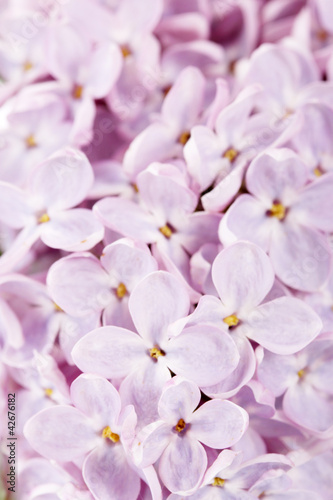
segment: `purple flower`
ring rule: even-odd
[[[103,378],[92,375],[81,375],[71,385],[71,398],[73,406],[60,405],[43,410],[32,417],[25,425],[24,433],[31,446],[43,456],[60,462],[83,461],[83,477],[85,482],[94,496],[102,500],[128,500],[128,498],[137,498],[140,488],[140,479],[134,469],[129,462],[128,447],[133,438],[136,419],[133,407],[121,408],[120,396],[112,384]]]
[[[284,395],[282,404],[284,412],[289,419],[299,425],[316,433],[324,432],[330,430],[333,425],[333,408],[332,387],[331,383],[332,373],[333,343],[331,338],[322,337],[317,339],[300,352],[291,356],[280,356],[266,351],[259,355],[258,377],[260,381],[278,397]]]
[[[280,354],[287,354],[297,352],[310,343],[320,332],[322,325],[320,318],[305,304],[299,299],[288,296],[284,296],[262,303],[272,287],[274,280],[274,273],[270,260],[261,248],[251,243],[245,242],[238,242],[219,253],[212,266],[212,279],[220,298],[207,295],[202,297],[195,311],[188,317],[185,328],[199,326],[204,330],[209,331],[209,327],[204,325],[213,324],[229,332],[239,351],[241,359],[237,367],[230,376],[213,387],[205,387],[204,391],[210,395],[222,395],[234,393],[252,378],[255,368],[254,352],[249,339],[258,343],[270,351]],[[184,321],[175,326],[175,330],[183,329]]]
[[[219,232],[222,243],[226,244],[241,238],[253,241],[269,253],[276,274],[287,286],[305,291],[316,291],[327,279],[331,263],[331,253],[328,243],[327,233],[333,231],[333,220],[331,214],[333,210],[333,200],[330,194],[333,186],[333,175],[329,174],[307,185],[309,175],[307,167],[293,151],[286,149],[270,151],[261,155],[252,162],[247,173],[246,182],[249,193],[240,196],[230,208],[221,223]]]
[[[146,276],[134,289],[129,300],[129,310],[138,334],[115,326],[106,326],[90,332],[77,343],[72,352],[72,357],[81,371],[97,373],[107,378],[123,379],[120,388],[120,394],[126,404],[134,404],[140,424],[152,422],[156,416],[157,403],[164,385],[171,377],[170,370],[195,382],[200,386],[213,385],[229,375],[237,365],[239,357],[235,344],[229,336],[219,328],[196,326],[188,329],[179,335],[174,336],[168,333],[168,328],[171,323],[187,315],[189,308],[189,297],[181,282],[171,274],[161,271]]]
[[[211,448],[221,449],[229,447],[240,439],[248,424],[248,417],[246,412],[240,407],[228,401],[212,400],[197,408],[200,401],[200,391],[196,385],[180,377],[175,377],[165,386],[158,404],[159,419],[141,430],[136,440],[132,450],[135,461],[142,468],[155,463],[159,459],[159,474],[164,484],[171,492],[188,495],[198,488],[207,467],[207,457],[203,444]]]

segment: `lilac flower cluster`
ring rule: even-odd
[[[17,459],[10,499],[31,500],[333,500],[333,42],[333,2],[329,0],[0,0],[0,417],[0,498],[8,498],[7,394],[15,394]]]

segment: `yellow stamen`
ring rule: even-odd
[[[75,85],[72,94],[74,99],[81,99],[83,92],[83,86],[79,85]]]
[[[180,433],[181,432],[185,429],[186,425],[185,421],[182,419],[180,419],[175,427],[175,430]]]
[[[218,477],[215,477],[213,482],[212,485],[212,486],[216,486],[223,487],[225,482],[225,480]]]
[[[130,57],[128,56],[132,55],[132,53],[130,49],[127,45],[123,45],[120,47],[123,57],[125,58]]]
[[[316,167],[313,172],[314,172],[315,176],[318,177],[322,176],[323,174],[323,173],[320,167]]]
[[[26,139],[25,141],[26,145],[28,148],[32,148],[37,146],[37,144],[33,135],[29,135]]]
[[[51,397],[53,393],[53,389],[49,388],[46,388],[44,391],[46,396],[49,397]]]
[[[38,223],[45,223],[51,220],[50,219],[50,218],[48,214],[46,213],[44,213],[40,218],[39,216]]]
[[[305,370],[303,369],[302,369],[298,371],[297,374],[299,378],[303,378],[305,374]]]
[[[158,348],[156,347],[155,347],[149,350],[149,352],[151,357],[156,359],[161,356],[165,356],[165,353]]]
[[[238,325],[239,321],[239,320],[236,315],[231,315],[223,319],[223,323],[224,321],[229,327],[236,326]]]
[[[117,297],[121,299],[122,298],[126,295],[127,291],[126,286],[122,283],[120,283],[116,290],[116,293]]]
[[[139,191],[138,187],[136,183],[132,184],[132,186],[135,192],[138,193]]]
[[[58,304],[54,303],[54,308],[55,310],[60,312],[64,312],[63,310]]]
[[[184,146],[188,141],[190,139],[191,135],[189,131],[186,131],[182,133],[178,139],[178,142]]]
[[[274,202],[271,208],[268,212],[268,215],[271,217],[275,217],[279,220],[283,220],[285,217],[286,213],[286,209],[282,204],[278,202]]]
[[[110,427],[108,426],[103,429],[102,436],[103,438],[107,438],[111,440],[112,442],[116,443],[118,442],[120,438],[118,434],[112,432]]]
[[[166,238],[170,238],[172,235],[173,234],[171,228],[167,225],[165,225],[161,227],[160,226],[159,230]]]
[[[30,71],[33,67],[33,65],[30,61],[26,61],[23,65],[23,71],[26,72]]]
[[[229,148],[223,155],[223,157],[227,159],[232,163],[236,158],[238,155],[238,151],[233,148]]]

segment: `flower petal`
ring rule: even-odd
[[[249,418],[247,412],[240,407],[229,401],[213,400],[202,405],[199,409],[195,411],[191,419],[191,425],[190,429],[191,435],[209,447],[218,449],[227,448],[233,445],[242,437],[248,426]]]
[[[33,448],[42,455],[50,459],[66,462],[81,458],[88,452],[98,445],[100,439],[91,426],[90,420],[77,409],[69,406],[63,406],[59,405],[41,411],[28,420],[24,428],[24,435]]]
[[[202,203],[205,210],[213,212],[218,212],[222,211],[233,201],[241,186],[246,166],[246,159],[239,158],[239,162],[235,168],[229,173],[227,172],[221,181],[208,193],[202,196]]]
[[[182,183],[182,179],[178,181],[179,171],[177,167],[172,165],[154,163],[139,175],[137,179],[137,185],[142,199],[150,212],[154,214],[159,221],[160,219],[162,225],[168,222],[174,225],[185,215],[194,211],[198,203],[197,197],[187,186]]]
[[[173,436],[171,426],[160,420],[158,420],[143,428],[141,432],[139,433],[135,444],[132,450],[135,462],[140,468],[144,468],[155,463],[160,457],[168,445]]]
[[[245,194],[238,197],[229,209],[221,222],[219,230],[219,235],[221,242],[227,245],[234,242],[238,239],[242,239],[250,241],[260,246],[263,250],[267,251],[269,247],[270,235],[274,227],[272,218],[266,216],[267,209],[264,204],[248,194]]]
[[[172,378],[163,391],[158,406],[158,411],[161,418],[173,426],[181,419],[187,421],[200,402],[201,396],[200,391],[197,385],[178,376]]]
[[[252,310],[256,306],[261,303],[274,284],[274,272],[270,261],[265,252],[255,245],[247,242],[239,242],[223,250],[216,258],[212,267],[212,279],[222,301],[230,310],[230,314],[242,314]]]
[[[90,187],[92,186],[94,177],[92,168],[88,159],[81,151],[72,148],[68,148],[58,152],[37,167],[30,180],[30,187],[32,194],[43,206],[43,208],[51,208],[54,210],[64,210],[74,207],[84,200]]]
[[[173,372],[190,380],[201,386],[208,386],[216,384],[228,376],[236,367],[239,361],[239,355],[235,344],[229,335],[219,328],[209,325],[199,325],[186,329],[180,334],[165,344],[166,356],[166,362],[168,366]]]
[[[102,240],[104,235],[104,228],[94,215],[92,211],[84,208],[78,208],[52,214],[49,222],[43,224],[41,230],[41,239],[47,246],[72,252],[89,250]]]
[[[316,432],[325,432],[333,426],[333,399],[320,392],[315,388],[310,385],[304,380],[289,388],[286,393],[283,400],[283,408],[286,414],[286,416],[296,423],[306,428]]]
[[[146,348],[141,338],[134,333],[119,327],[105,326],[92,331],[83,337],[74,347],[72,353],[73,360],[81,370],[81,371],[95,373],[106,378],[119,378],[124,377],[134,369],[138,363],[142,362],[146,355]]]
[[[126,405],[130,404],[134,405],[138,419],[138,427],[140,428],[145,425],[149,424],[159,418],[158,413],[158,402],[164,386],[170,379],[171,375],[161,357],[155,362],[148,356],[142,362],[137,370],[133,370],[122,382],[119,390],[123,404]]]
[[[98,218],[107,227],[127,237],[147,243],[155,242],[158,235],[158,228],[152,216],[135,203],[129,200],[113,197],[115,198],[109,197],[101,200],[96,203],[93,208],[94,212]]]
[[[171,492],[181,494],[188,494],[194,492],[199,485],[202,479],[207,466],[207,457],[203,446],[197,441],[186,436],[182,437],[175,436],[173,440],[165,450],[160,460],[159,469],[159,474],[164,484]]]
[[[298,290],[306,291],[310,292],[315,291],[326,281],[330,271],[331,265],[332,253],[325,235],[313,229],[286,221],[278,230],[272,233],[270,249],[270,256],[277,276],[287,285]]]
[[[247,318],[246,323],[246,329],[247,335],[265,348],[277,354],[292,354],[299,351],[311,342],[320,332],[322,328],[322,323],[318,315],[309,306],[299,299],[292,297],[281,297],[261,305],[251,312]]]
[[[332,195],[333,189],[333,173],[330,173],[317,180],[306,187],[300,194],[298,202],[293,205],[293,215],[296,215],[300,223],[327,232],[333,232],[333,219],[332,215],[333,211],[333,199]]]
[[[98,447],[90,453],[83,465],[83,478],[94,497],[100,500],[123,500],[134,499],[138,497],[140,490],[140,479],[136,472],[129,466],[125,453],[120,443],[110,444],[105,442],[104,445]]]
[[[47,284],[51,295],[56,304],[60,306],[64,311],[73,316],[78,317],[85,316],[93,312],[101,310],[108,305],[110,292],[108,276],[102,268],[97,258],[90,254],[75,254],[64,258],[57,261],[50,267],[47,278]]]
[[[308,171],[307,167],[303,162],[292,150],[286,149],[272,149],[256,158],[249,167],[246,179],[247,186],[249,191],[266,204],[268,209],[274,200],[278,200],[283,203],[290,204],[295,196],[295,192],[304,186],[308,178]]]
[[[157,270],[157,264],[155,260],[151,255],[147,246],[138,242],[134,242],[128,239],[120,239],[105,248],[100,259],[101,264],[110,276],[113,285],[116,287],[123,282],[130,292],[138,282],[148,274]]]
[[[201,387],[201,390],[211,398],[228,398],[237,393],[241,387],[250,381],[254,374],[256,366],[256,361],[254,352],[250,342],[245,336],[239,336],[235,334],[232,338],[238,350],[240,356],[240,360],[234,371],[219,383],[208,387]]]
[[[148,165],[155,161],[164,161],[172,157],[173,151],[177,150],[176,140],[177,138],[177,131],[175,131],[165,124],[156,122],[150,125],[139,134],[132,142],[126,152],[124,158],[124,170],[134,181],[138,174],[148,167]]]
[[[180,134],[190,129],[195,122],[201,110],[204,93],[205,80],[200,70],[194,67],[189,66],[181,71],[175,83],[167,95],[163,103],[162,110],[162,114],[166,121]]]
[[[155,343],[159,344],[165,337],[167,327],[176,320],[188,314],[190,303],[187,291],[181,282],[176,277],[169,273],[164,271],[157,271],[149,275],[140,282],[134,289],[129,300],[129,309],[134,323],[141,336],[154,345]]]
[[[30,224],[35,220],[32,208],[27,201],[27,197],[23,190],[9,183],[0,181],[0,220],[9,226],[18,229]]]
[[[298,368],[299,370],[296,356],[281,356],[265,350],[263,359],[259,362],[257,370],[257,375],[260,382],[273,393],[275,397],[279,397],[290,387],[297,383],[299,378],[297,374]]]
[[[70,389],[71,395],[71,399],[74,405],[86,415],[94,419],[94,422],[101,422],[101,426],[117,422],[121,408],[121,403],[119,393],[110,382],[103,378],[90,374],[83,374],[76,378],[73,382]]]

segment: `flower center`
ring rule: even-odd
[[[178,142],[184,146],[187,143],[191,136],[191,133],[189,131],[185,131],[179,136],[178,141]]]
[[[50,398],[51,397],[53,393],[53,389],[49,388],[46,388],[44,391],[45,395]]]
[[[181,433],[186,428],[186,424],[184,420],[183,419],[179,419],[179,420],[176,426],[175,425],[175,430],[179,433]]]
[[[72,94],[73,98],[76,99],[81,99],[83,92],[83,86],[76,84],[75,85]]]
[[[29,135],[25,140],[26,146],[29,148],[33,148],[37,146],[37,144],[33,135]]]
[[[33,67],[33,65],[30,61],[26,61],[23,65],[23,71],[26,72],[30,71]]]
[[[129,47],[127,46],[129,45],[123,45],[120,47],[123,57],[125,58],[130,57],[128,56],[132,55],[132,53]]]
[[[304,377],[305,375],[305,369],[302,369],[298,371],[297,374],[300,379]]]
[[[234,162],[238,155],[239,154],[238,151],[233,148],[228,148],[230,149],[226,150],[222,157],[228,159],[231,163]]]
[[[213,481],[212,486],[216,486],[223,487],[225,482],[225,480],[218,477],[215,477]]]
[[[267,213],[267,215],[271,217],[275,217],[279,220],[283,220],[285,218],[286,214],[286,208],[279,202],[274,202],[271,208]]]
[[[316,34],[319,41],[324,42],[329,38],[329,35],[327,31],[323,29],[319,29]]]
[[[154,347],[149,350],[149,352],[150,356],[155,359],[159,358],[157,357],[165,356],[165,355],[164,351],[163,351],[157,347]]]
[[[122,283],[120,283],[117,288],[116,290],[116,294],[118,298],[122,299],[126,294],[127,292],[126,286]]]
[[[111,440],[113,443],[117,443],[118,442],[120,438],[118,434],[112,432],[110,427],[108,426],[107,426],[103,429],[102,436],[103,438],[107,438]]]
[[[223,321],[224,322],[230,327],[237,326],[239,324],[239,320],[236,315],[235,316],[234,314],[224,318]]]
[[[173,232],[171,228],[167,225],[167,224],[159,228],[159,230],[163,235],[164,236],[169,239],[172,236]]]
[[[39,217],[38,222],[39,223],[45,223],[51,220],[50,219],[49,214],[45,213],[43,215]]]
[[[63,310],[58,304],[54,303],[54,308],[55,310],[60,312],[64,312]]]
[[[323,171],[321,167],[319,166],[315,168],[314,171],[313,171],[316,177],[321,177],[323,175]]]

